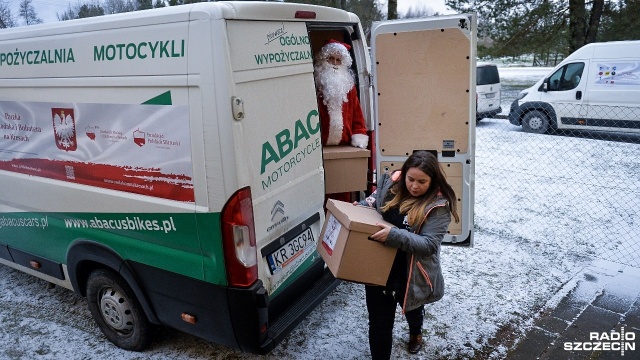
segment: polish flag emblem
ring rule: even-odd
[[[141,147],[146,144],[145,136],[145,132],[143,132],[138,129],[139,130],[134,131],[133,135],[133,139],[136,144]]]
[[[60,149],[66,151],[75,151],[77,148],[77,144],[76,129],[74,115],[74,108],[52,108],[52,115],[53,127],[56,145]]]
[[[86,134],[91,140],[95,140],[96,136],[96,127],[94,126],[88,126],[85,128]]]

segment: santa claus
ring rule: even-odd
[[[352,61],[349,51],[350,46],[335,40],[329,40],[316,56],[315,79],[318,92],[318,107],[320,116],[322,141],[322,145],[344,145],[349,144],[355,147],[367,148],[368,142],[367,132],[355,85],[354,75],[351,69]]]

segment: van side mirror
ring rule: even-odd
[[[538,91],[540,91],[547,92],[549,88],[549,80],[547,77],[542,83],[538,89]]]

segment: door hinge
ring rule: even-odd
[[[239,121],[243,119],[245,115],[244,109],[244,105],[243,100],[239,97],[233,96],[231,100],[232,100],[232,110],[233,116],[235,120]]]

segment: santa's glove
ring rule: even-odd
[[[360,134],[353,134],[351,140],[351,142],[352,146],[364,149],[366,149],[368,145],[369,136],[368,135]]]

